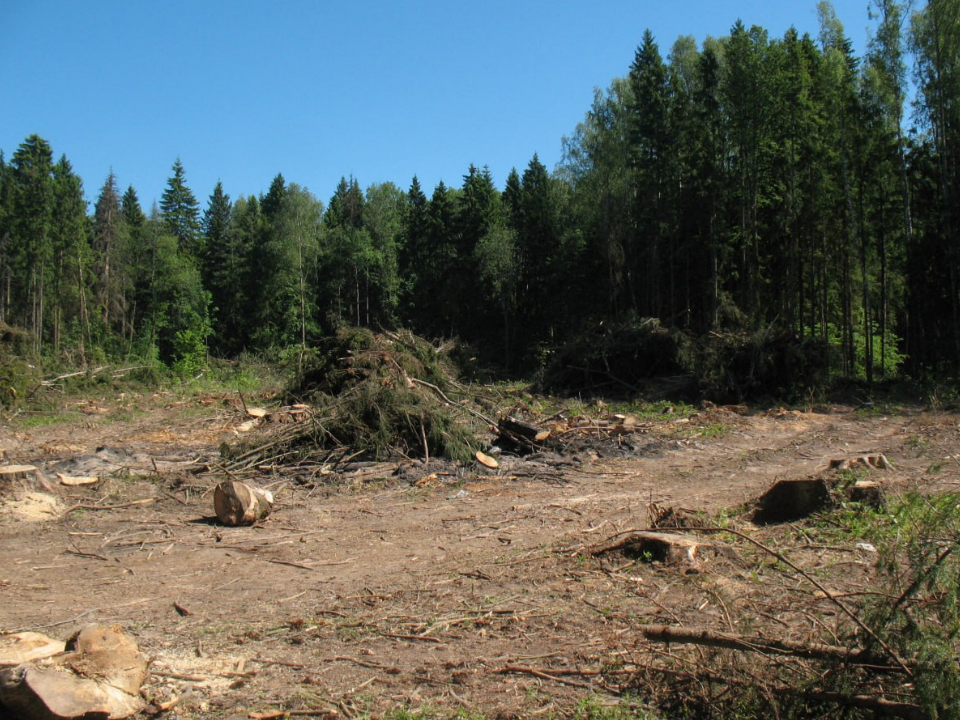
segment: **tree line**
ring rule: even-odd
[[[415,176],[406,191],[388,181],[362,188],[355,178],[343,178],[327,203],[278,173],[265,194],[230,197],[219,181],[202,209],[177,159],[159,204],[145,212],[133,187],[122,190],[111,172],[89,213],[81,180],[43,138],[32,134],[6,159],[0,151],[0,323],[24,329],[36,354],[76,358],[146,356],[192,371],[207,357],[262,351],[302,352],[338,326],[405,327],[429,337],[459,337],[504,370],[528,369],[561,343],[591,328],[650,317],[693,335],[776,330],[831,346],[832,371],[871,380],[898,375],[950,374],[960,368],[960,0],[929,0],[914,10],[895,0],[870,0],[871,36],[864,57],[857,57],[829,2],[820,2],[817,38],[790,30],[780,39],[738,21],[723,38],[678,38],[665,55],[647,30],[625,75],[596,93],[584,119],[563,142],[563,159],[551,173],[534,154],[522,172],[511,171],[500,191],[487,168],[470,165],[458,188],[439,182],[428,197]]]

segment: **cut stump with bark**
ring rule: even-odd
[[[273,496],[269,491],[238,481],[224,481],[216,487],[214,495],[214,506],[217,518],[225,525],[234,526],[252,525],[268,516],[272,510]]]
[[[0,495],[7,493],[15,492],[19,490],[28,491],[42,490],[48,492],[53,492],[53,488],[35,465],[1,465],[0,470]]]
[[[821,478],[807,478],[796,480],[782,480],[777,482],[762,496],[757,500],[753,520],[760,524],[769,524],[796,520],[807,517],[814,513],[829,508],[831,501],[830,485]]]
[[[856,502],[878,510],[886,507],[886,498],[881,484],[875,481],[869,480],[858,480],[846,490],[847,498],[852,502]]]
[[[90,718],[105,720],[121,720],[139,712],[145,705],[138,693],[146,677],[147,661],[135,642],[119,628],[88,624],[66,643],[67,652],[55,658],[53,665],[41,667],[26,663],[0,672],[0,704],[22,720],[86,720]]]

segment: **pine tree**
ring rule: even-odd
[[[172,167],[173,172],[161,197],[160,208],[165,230],[177,239],[179,249],[190,257],[199,258],[202,252],[200,217],[199,205],[193,193],[186,184],[184,169],[179,156]]]
[[[89,325],[87,311],[87,274],[88,256],[86,202],[83,195],[82,182],[63,155],[53,170],[53,192],[51,218],[52,279],[53,303],[52,336],[53,352],[59,354],[64,348],[62,342],[64,334],[69,334],[72,342],[76,343],[82,365],[86,365],[86,352],[89,339]]]
[[[426,300],[424,267],[427,261],[427,214],[428,200],[422,190],[418,178],[414,176],[402,206],[398,264],[398,273],[400,280],[400,314],[406,324],[417,330],[422,324],[421,312]]]
[[[668,113],[669,91],[667,69],[651,31],[646,30],[630,67],[629,80],[632,96],[629,127],[630,157],[634,174],[635,199],[634,234],[628,249],[628,271],[636,306],[642,314],[657,316],[661,315],[661,255],[663,251],[666,216],[665,196],[670,150],[668,143]]]
[[[125,269],[121,267],[120,256],[126,243],[123,236],[126,231],[114,174],[110,172],[101,190],[95,206],[92,249],[94,258],[93,269],[95,280],[95,293],[98,310],[105,328],[112,329],[119,326],[125,318],[125,313],[122,274]]]
[[[232,229],[232,208],[229,197],[223,190],[222,182],[218,181],[204,211],[202,224],[205,251],[202,273],[205,287],[211,294],[212,345],[216,351],[228,354],[236,353],[242,346],[239,336],[244,314],[247,312],[246,289],[248,277],[246,271],[249,262],[248,249],[240,246],[238,242],[240,238]]]
[[[4,295],[5,313],[14,324],[22,324],[32,333],[35,351],[39,353],[42,349],[46,296],[46,279],[52,252],[50,225],[53,194],[53,169],[52,150],[49,144],[37,135],[31,135],[18,148],[12,158],[12,239],[8,250],[11,270]]]

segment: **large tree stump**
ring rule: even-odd
[[[268,516],[272,510],[273,496],[269,491],[249,485],[239,481],[224,481],[216,487],[214,495],[214,506],[217,517],[224,525],[234,526],[251,525]]]
[[[121,720],[139,712],[144,704],[138,693],[146,677],[147,661],[133,640],[118,628],[88,624],[66,643],[68,652],[56,658],[52,666],[42,667],[26,664],[0,672],[0,703],[22,720],[86,720],[91,717],[106,720]]]
[[[831,502],[830,486],[821,478],[807,478],[796,480],[782,480],[777,482],[762,496],[757,501],[757,506],[753,516],[753,521],[762,524],[792,521],[803,518],[829,507]]]

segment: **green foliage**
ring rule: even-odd
[[[172,168],[173,174],[169,179],[160,201],[160,208],[165,230],[177,239],[179,249],[190,256],[199,257],[202,249],[199,205],[193,192],[186,185],[184,168],[178,156]]]
[[[295,440],[303,452],[339,446],[346,446],[383,460],[398,453],[407,456],[441,456],[460,461],[469,460],[482,444],[482,425],[464,409],[449,405],[441,394],[455,394],[455,372],[448,360],[429,343],[408,333],[381,335],[362,329],[344,329],[323,343],[288,392],[291,399],[307,398],[316,406],[317,422],[305,435]]]
[[[278,173],[263,197],[243,196],[232,205],[218,182],[203,217],[177,158],[156,215],[147,220],[132,186],[119,202],[116,178],[109,174],[88,218],[81,180],[38,134],[27,137],[7,162],[0,152],[0,320],[30,333],[34,352],[77,360],[157,352],[166,363],[196,339],[187,328],[208,321],[212,351],[222,356],[299,345],[301,356],[317,336],[345,325],[412,329],[423,336],[463,338],[483,361],[513,372],[532,369],[597,321],[616,326],[646,316],[704,343],[700,372],[708,392],[749,398],[763,353],[755,338],[712,349],[709,333],[752,334],[771,326],[804,344],[802,369],[776,368],[768,383],[776,396],[799,397],[821,386],[817,343],[829,344],[824,372],[875,382],[907,374],[916,379],[952,377],[960,366],[960,175],[960,37],[955,26],[960,0],[926,0],[909,15],[907,2],[870,0],[868,13],[874,26],[866,54],[859,58],[829,2],[819,4],[819,37],[789,31],[781,38],[737,21],[726,36],[677,38],[665,57],[650,31],[645,32],[624,75],[596,94],[582,121],[563,142],[563,160],[552,173],[534,155],[521,174],[513,169],[499,193],[488,168],[471,164],[457,188],[439,182],[429,198],[415,177],[406,194],[387,181],[362,190],[355,178],[342,178],[327,207]],[[904,131],[908,48],[915,61],[915,132]]]
[[[183,377],[195,375],[206,368],[207,362],[207,349],[206,342],[211,330],[205,319],[195,315],[189,323],[176,331],[173,344],[173,370],[179,375]]]
[[[883,513],[879,513],[865,534],[877,547],[880,553],[878,568],[888,588],[888,599],[876,602],[868,608],[867,622],[903,657],[912,659],[914,689],[918,702],[932,719],[955,717],[955,699],[960,691],[960,667],[956,661],[960,643],[960,560],[960,493],[929,495],[910,493]]]
[[[627,393],[636,394],[641,383],[647,379],[681,374],[689,370],[692,361],[690,340],[682,333],[665,328],[655,318],[642,321],[609,326],[601,324],[590,332],[574,339],[557,353],[546,365],[541,384],[541,390],[620,395]]]
[[[697,354],[697,374],[703,395],[716,401],[732,401],[737,402],[765,397],[786,399],[810,397],[825,390],[829,380],[829,350],[825,344],[816,339],[801,340],[787,332],[767,332],[715,334],[702,340]]]

